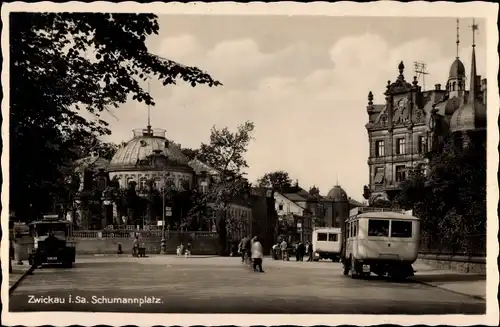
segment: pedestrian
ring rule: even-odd
[[[258,237],[257,236],[253,238],[253,242],[251,248],[251,255],[253,262],[253,271],[256,272],[264,272],[262,267],[263,257],[263,247]]]
[[[133,243],[133,255],[134,257],[138,256],[139,242],[138,236],[136,233]]]
[[[191,243],[188,243],[185,251],[185,258],[186,258],[191,255]]]
[[[272,256],[274,260],[278,260],[278,254],[279,244],[277,243],[272,246]]]
[[[280,244],[281,256],[283,261],[286,261],[288,258],[287,249],[288,245],[284,238]]]
[[[312,262],[313,260],[313,244],[311,243],[310,242],[307,250],[308,254],[308,262]]]
[[[303,242],[300,242],[298,246],[299,257],[299,261],[303,261],[303,259],[305,255],[305,246]]]
[[[296,242],[298,243],[295,243],[294,247],[295,251],[295,255],[297,263],[299,260],[300,262],[300,242]]]

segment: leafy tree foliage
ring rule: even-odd
[[[200,152],[198,149],[184,148],[181,149],[181,150],[184,155],[190,160],[192,160],[198,157]]]
[[[419,171],[415,171],[403,184],[403,190],[396,200],[399,205],[407,209],[414,209],[414,214],[422,219],[422,233],[431,240],[440,240],[442,244],[448,243],[454,245],[456,251],[471,251],[481,244],[471,244],[485,241],[478,236],[486,233],[486,153],[483,143],[472,143],[470,147],[466,148],[457,147],[455,140],[451,139],[444,145],[443,151],[433,154],[430,160],[430,171],[427,177]]]
[[[194,67],[187,67],[148,52],[145,42],[149,35],[158,34],[159,28],[156,15],[150,14],[70,13],[36,13],[21,12],[10,14],[10,127],[11,144],[10,191],[10,205],[20,218],[32,217],[51,209],[47,207],[55,195],[66,191],[61,187],[62,169],[81,154],[78,149],[85,138],[109,134],[108,124],[100,117],[100,113],[125,103],[129,97],[139,102],[154,105],[153,99],[141,86],[141,82],[149,77],[159,79],[166,86],[181,80],[194,86],[198,84],[221,85],[207,74]],[[96,119],[88,120],[82,115],[83,110],[93,114]]]
[[[276,171],[268,173],[261,177],[257,182],[259,187],[270,187],[275,190],[282,191],[292,188],[292,180],[287,172],[280,170],[281,171]]]
[[[252,138],[252,133],[254,129],[254,124],[248,121],[243,124],[238,126],[236,132],[231,132],[227,127],[220,129],[213,127],[211,131],[210,143],[201,145],[200,150],[200,155],[204,158],[204,162],[213,168],[218,172],[218,176],[212,179],[212,183],[210,183],[207,193],[199,195],[197,199],[198,203],[193,211],[202,211],[210,205],[215,211],[219,222],[217,227],[221,248],[225,252],[227,244],[227,231],[235,231],[241,227],[241,223],[229,215],[229,205],[235,201],[244,201],[246,196],[250,194],[250,186],[247,180],[243,176],[243,169],[248,167],[247,163],[244,157],[248,146]]]

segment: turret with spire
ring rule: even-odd
[[[459,52],[460,36],[459,29],[460,25],[459,23],[459,19],[456,20],[457,24],[456,47],[456,59],[452,64],[450,68],[448,80],[447,85],[447,89],[450,98],[455,97],[459,98],[463,97],[465,89],[465,66],[461,61],[459,57]]]
[[[468,97],[466,103],[461,106],[453,115],[450,121],[450,130],[453,132],[463,132],[484,130],[486,126],[486,108],[482,101],[479,100],[477,92],[477,82],[478,78],[476,69],[475,40],[475,34],[478,29],[478,26],[473,19],[473,24],[471,25],[473,40],[471,62],[470,87]]]

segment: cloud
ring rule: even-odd
[[[287,171],[306,188],[316,184],[324,194],[333,186],[337,178],[350,196],[361,200],[362,187],[368,182],[368,137],[364,126],[367,120],[366,109],[368,92],[372,89],[377,103],[382,103],[387,80],[394,81],[398,75],[398,63],[403,60],[405,66],[404,75],[408,81],[412,82],[414,60],[427,63],[426,88],[440,82],[444,86],[453,57],[445,57],[442,52],[443,44],[430,38],[412,40],[391,48],[382,36],[368,33],[340,39],[329,47],[308,47],[299,42],[275,52],[265,53],[260,50],[257,42],[249,38],[223,41],[206,50],[195,37],[188,35],[164,40],[161,46],[162,55],[190,65],[195,65],[202,68],[224,83],[224,87],[212,88],[201,86],[193,88],[182,83],[167,90],[157,83],[150,88],[158,106],[152,108],[153,126],[167,128],[167,136],[188,147],[198,147],[200,142],[207,142],[212,125],[234,127],[246,120],[252,120],[256,123],[255,138],[247,154],[249,178],[254,181],[264,173],[278,169]],[[131,101],[119,110],[120,121],[111,120],[115,142],[130,138],[130,129],[145,125],[145,108]],[[478,71],[484,74],[485,62],[484,49],[477,47]],[[469,74],[470,68],[470,47],[462,50],[462,60]]]

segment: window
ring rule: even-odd
[[[354,237],[357,236],[359,221],[355,221],[353,225],[353,235]]]
[[[385,154],[385,143],[383,140],[379,140],[375,142],[375,156],[378,157],[383,157]]]
[[[374,180],[374,184],[383,184],[385,175],[384,172],[384,168],[382,167],[376,167],[375,170]]]
[[[390,221],[388,220],[373,219],[369,219],[368,226],[368,236],[372,236],[387,237],[389,236],[389,227]]]
[[[283,209],[283,204],[279,204],[278,209],[280,211],[284,210]]]
[[[391,237],[404,238],[411,238],[412,236],[412,222],[410,221],[392,221],[391,224]]]
[[[327,233],[318,233],[317,237],[317,241],[327,241]]]
[[[147,185],[147,180],[145,178],[141,178],[140,181],[140,186],[139,186],[142,190],[146,189]]]
[[[396,166],[396,182],[400,182],[405,180],[406,178],[406,167],[402,165],[403,166]]]
[[[159,178],[155,178],[154,182],[154,186],[156,190],[161,190],[162,188],[162,182]]]
[[[399,155],[403,155],[405,154],[406,146],[406,142],[405,138],[398,138],[396,141],[396,154]]]
[[[332,233],[328,234],[328,241],[331,242],[338,242],[338,234],[330,234]]]
[[[424,136],[419,136],[418,151],[418,152],[422,154],[423,153],[427,152],[427,138]]]

